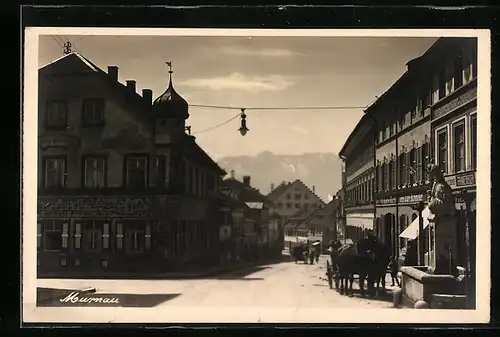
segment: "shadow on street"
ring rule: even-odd
[[[230,269],[220,270],[221,266],[190,266],[173,272],[175,276],[169,275],[169,272],[159,272],[155,271],[149,272],[123,271],[112,271],[96,273],[92,271],[87,271],[79,270],[72,272],[68,272],[63,275],[59,274],[49,275],[51,274],[39,275],[38,278],[78,279],[82,280],[91,279],[98,280],[113,279],[130,280],[187,279],[241,279],[251,274],[267,268],[266,266],[292,261],[291,255],[285,254],[280,254],[282,255],[270,258],[264,258],[260,260],[252,262],[242,262],[241,264],[227,267]],[[183,272],[186,272],[184,277]],[[197,275],[198,272],[202,275]]]

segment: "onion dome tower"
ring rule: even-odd
[[[182,98],[175,90],[173,85],[172,74],[173,74],[171,62],[165,62],[169,67],[169,83],[168,87],[164,93],[154,100],[152,107],[152,112],[155,123],[155,132],[157,137],[163,135],[166,137],[158,137],[172,139],[181,136],[185,133],[185,127],[186,121],[189,117],[189,107],[187,101]]]

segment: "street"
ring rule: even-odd
[[[392,303],[389,295],[384,300],[362,298],[357,295],[352,298],[338,294],[335,290],[330,290],[324,276],[327,256],[322,256],[319,264],[309,265],[289,261],[237,271],[202,279],[178,280],[84,280],[62,279],[37,279],[38,287],[71,289],[96,288],[96,296],[100,294],[117,294],[150,295],[149,300],[150,304],[125,305],[128,309],[135,307],[133,318],[140,317],[144,310],[153,309],[155,313],[167,313],[184,311],[190,307],[199,310],[217,308],[244,310],[262,308],[269,310],[283,309],[304,310],[322,310],[346,308],[367,309],[392,308]],[[45,312],[45,316],[52,312],[57,318],[70,321],[80,320],[89,315],[94,316],[114,309],[95,306],[90,309],[62,307],[38,307],[37,311]],[[171,298],[164,300],[151,300],[151,296],[159,295],[172,294]],[[356,281],[353,289],[359,289]]]

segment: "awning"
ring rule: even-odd
[[[346,217],[346,225],[348,226],[372,230],[373,228],[373,224],[374,218],[372,217]]]
[[[404,238],[412,240],[418,237],[419,222],[419,218],[417,217],[399,236],[400,238]],[[428,216],[431,214],[427,206],[422,212],[423,222],[423,229],[425,229],[429,224]]]

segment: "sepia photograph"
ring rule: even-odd
[[[23,130],[23,211],[22,238],[23,322],[28,323],[431,323],[486,323],[490,315],[490,36],[487,30],[339,30],[27,28],[25,36]]]

